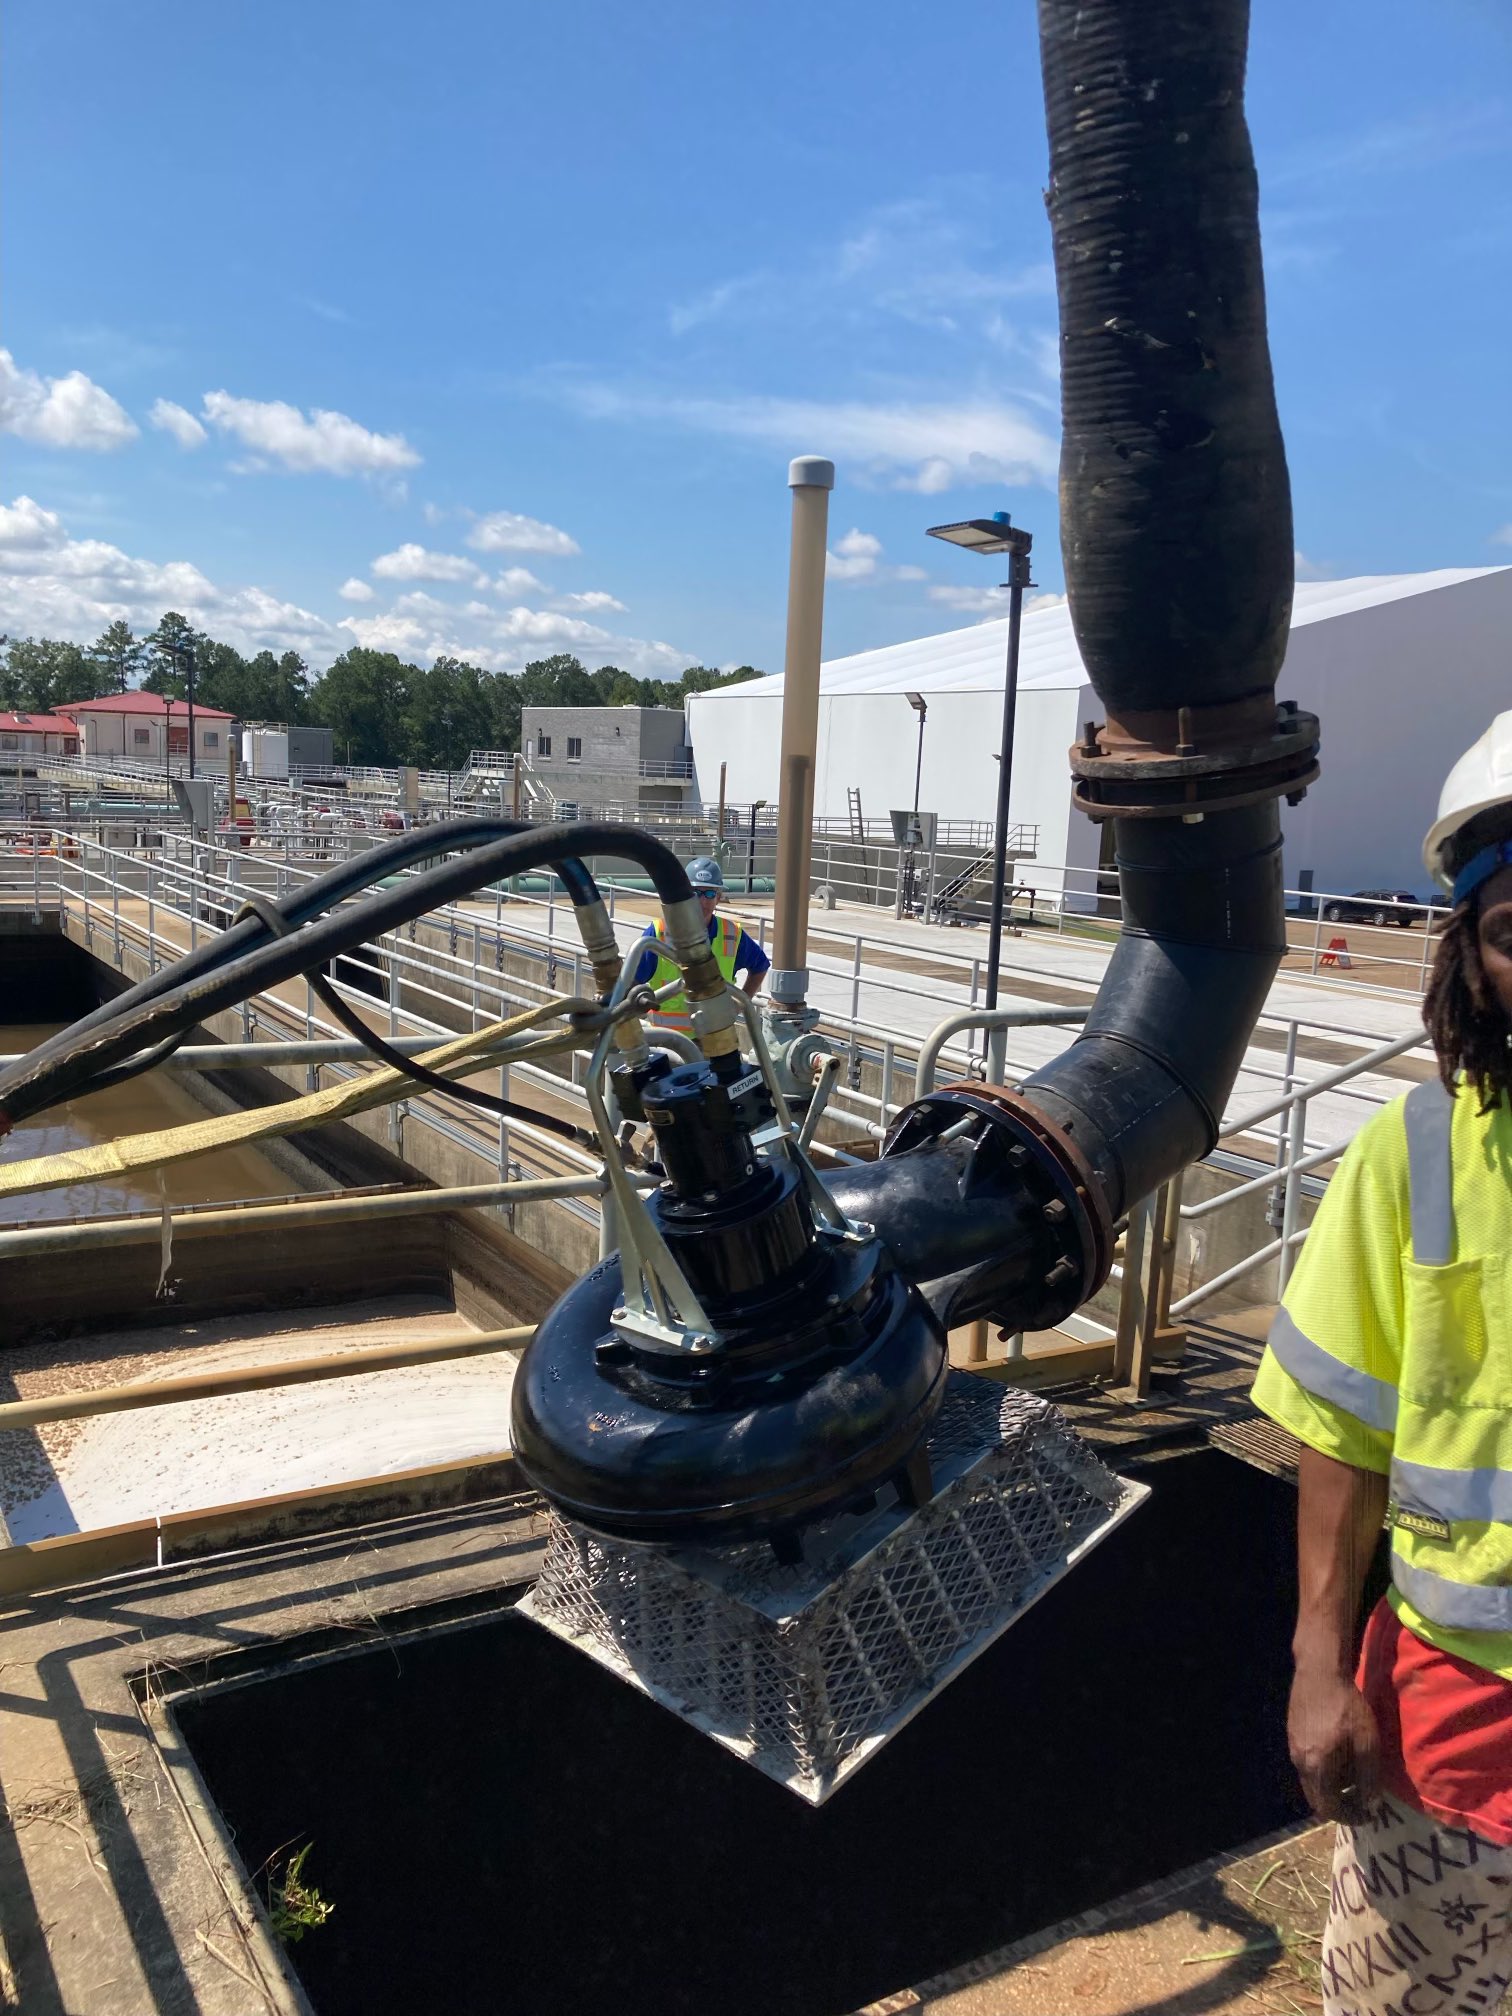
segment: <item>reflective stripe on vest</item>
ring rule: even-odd
[[[1512,1585],[1500,1580],[1469,1582],[1431,1570],[1406,1554],[1412,1519],[1432,1521],[1443,1528],[1434,1545],[1454,1545],[1453,1525],[1512,1525],[1512,1470],[1494,1466],[1454,1468],[1418,1462],[1394,1452],[1390,1475],[1393,1518],[1403,1515],[1393,1530],[1392,1581],[1421,1617],[1448,1630],[1512,1632]],[[1413,1263],[1422,1268],[1454,1267],[1458,1249],[1454,1203],[1453,1100],[1436,1078],[1413,1087],[1404,1103]],[[1417,1446],[1411,1421],[1404,1422],[1406,1447]],[[1456,1565],[1465,1561],[1466,1536],[1461,1537]]]
[[[1398,1391],[1393,1385],[1330,1355],[1306,1336],[1284,1306],[1278,1308],[1268,1337],[1269,1347],[1282,1366],[1305,1390],[1334,1405],[1370,1427],[1387,1432],[1394,1430],[1398,1409]]]
[[[727,984],[733,983],[741,933],[739,924],[718,916],[710,946],[720,971]],[[692,1030],[692,1017],[685,993],[679,991],[668,998],[649,1018],[653,1025],[688,1031]],[[659,955],[650,980],[651,986],[658,988],[682,977],[682,970],[665,945],[664,922],[659,918],[652,927]]]
[[[1436,1078],[1415,1085],[1404,1100],[1404,1120],[1408,1153],[1412,1254],[1418,1264],[1443,1265],[1453,1260],[1456,1244],[1453,1196],[1452,1124],[1453,1102],[1440,1080]]]

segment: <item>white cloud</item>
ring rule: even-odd
[[[11,506],[0,506],[0,556],[54,549],[63,544],[64,536],[58,515],[45,509],[28,496],[22,495]]]
[[[477,564],[464,557],[433,551],[410,541],[391,552],[378,556],[371,564],[371,573],[379,579],[405,581],[466,582],[481,585],[484,578]]]
[[[545,585],[528,569],[522,566],[512,566],[502,570],[494,579],[493,586],[499,593],[517,597],[532,593],[548,593]]]
[[[606,591],[595,590],[566,594],[559,598],[560,607],[592,611],[626,613],[627,605]]]
[[[947,608],[978,617],[983,622],[1005,617],[1008,612],[1008,590],[997,585],[937,584],[926,590],[930,600]],[[1045,591],[1028,594],[1023,605],[1026,613],[1066,604],[1065,593]]]
[[[370,584],[359,577],[351,577],[342,584],[338,592],[342,599],[356,603],[367,603],[376,600],[376,592]]]
[[[557,611],[536,610],[522,605],[511,608],[499,621],[498,634],[503,637],[528,639],[534,642],[604,644],[610,641],[611,633],[586,620]]]
[[[878,561],[883,550],[881,540],[854,527],[827,554],[826,573],[831,579],[857,581],[876,576]]]
[[[46,447],[104,452],[115,450],[138,437],[139,429],[115,399],[77,369],[60,378],[45,378],[34,371],[17,366],[10,351],[0,347],[0,430]]]
[[[672,677],[697,658],[662,641],[621,635],[565,610],[518,605],[504,609],[473,598],[457,606],[421,589],[400,594],[388,609],[344,618],[339,628],[358,643],[428,662],[444,654],[459,657],[495,670],[518,670],[531,659],[556,651],[571,651],[591,664],[615,664],[639,676]]]
[[[852,527],[826,555],[826,573],[830,580],[855,584],[879,585],[896,582],[915,582],[927,579],[926,569],[913,564],[883,564],[883,543],[874,535]]]
[[[938,604],[963,613],[991,616],[1007,614],[1007,591],[995,586],[977,586],[965,584],[935,584],[927,590],[929,599]]]
[[[150,425],[156,429],[171,434],[183,449],[196,449],[208,439],[206,428],[185,408],[169,400],[158,398],[154,403],[148,416]]]
[[[218,431],[233,437],[254,453],[254,466],[275,463],[290,471],[348,476],[391,476],[419,464],[421,457],[400,434],[385,435],[368,430],[343,413],[315,408],[308,414],[285,402],[249,400],[219,390],[205,394],[202,404],[203,417]]]
[[[486,552],[520,551],[563,557],[576,556],[581,550],[576,541],[564,531],[548,523],[512,511],[498,511],[480,516],[468,536],[467,543],[476,550]]]
[[[140,630],[151,628],[166,608],[179,609],[204,630],[244,651],[295,648],[324,664],[341,643],[324,619],[257,586],[225,587],[211,580],[188,560],[158,562],[137,558],[104,541],[70,538],[60,516],[22,495],[10,507],[0,507],[0,607],[10,634],[36,634],[91,642],[112,620],[124,619]]]
[[[668,315],[668,326],[673,336],[681,336],[700,325],[719,318],[732,303],[751,294],[768,283],[772,277],[763,270],[735,277],[714,285],[684,303],[674,305]]]
[[[759,268],[723,279],[670,308],[667,324],[675,337],[720,319],[746,324],[805,323],[824,339],[841,330],[848,344],[858,323],[901,320],[953,339],[1003,344],[1009,333],[1001,305],[1018,304],[1042,325],[1054,295],[1054,269],[1042,258],[1026,264],[1005,237],[1000,188],[985,177],[955,177],[949,191],[887,203],[869,210],[844,239],[813,245],[785,269]],[[1027,351],[1030,336],[1013,328],[1013,347]]]
[[[1313,560],[1299,549],[1294,551],[1294,574],[1297,581],[1327,580],[1335,577],[1335,570],[1332,563]]]
[[[935,494],[961,484],[1056,485],[1058,441],[1020,408],[989,399],[875,403],[752,396],[721,398],[629,391],[607,385],[566,387],[563,395],[590,417],[640,422],[675,423],[696,431],[754,442],[788,455],[809,450],[817,443],[861,478],[887,487]]]
[[[1512,521],[1501,527],[1490,536],[1490,543],[1512,547]]]

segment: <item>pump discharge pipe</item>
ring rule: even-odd
[[[788,481],[792,496],[789,590],[783,696],[773,960],[764,1022],[778,1076],[790,1104],[805,1106],[813,1092],[815,1069],[832,1047],[815,1033],[820,1011],[808,1004],[807,946],[829,496],[835,481],[834,463],[819,456],[801,456],[790,462]]]

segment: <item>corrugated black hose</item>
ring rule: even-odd
[[[436,1073],[417,1059],[395,1049],[367,1025],[339,993],[323,971],[306,969],[305,976],[313,992],[333,1017],[379,1061],[422,1084],[494,1115],[520,1120],[577,1142],[593,1142],[597,1137],[590,1131],[549,1113],[476,1088]],[[239,914],[259,915],[275,936],[287,936],[291,929],[273,902],[257,894],[247,897]]]

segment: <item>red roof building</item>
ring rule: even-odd
[[[189,756],[189,707],[183,700],[168,701],[150,692],[133,691],[62,705],[59,710],[76,721],[85,756],[122,758],[156,767],[173,758]],[[193,710],[196,761],[212,765],[224,762],[231,712],[196,703]]]
[[[0,713],[0,731],[51,734],[76,734],[76,723],[71,719],[61,715],[15,711]]]
[[[187,702],[180,700],[166,701],[160,696],[139,689],[73,703],[60,703],[61,711],[72,717],[82,713],[137,714],[150,715],[157,719],[187,720],[189,710]],[[209,719],[232,720],[236,717],[231,713],[196,702],[193,710],[196,720],[203,716]]]
[[[11,712],[0,712],[0,767],[12,756],[75,755],[80,749],[80,730],[72,719],[47,713],[34,713],[19,710]]]

